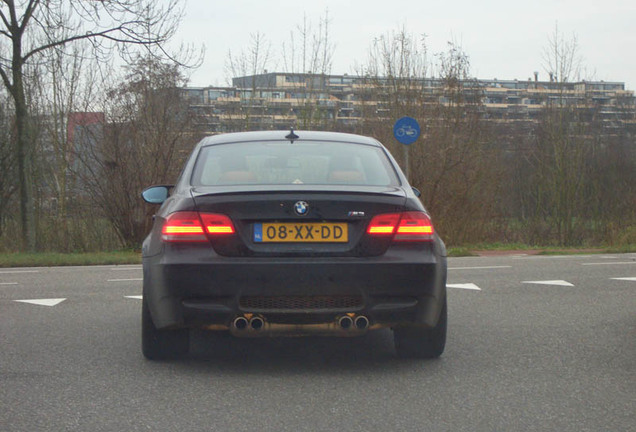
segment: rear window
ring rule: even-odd
[[[221,144],[202,148],[197,158],[193,173],[192,184],[196,186],[236,185],[244,184],[265,185],[297,184],[314,185],[347,185],[392,186],[400,183],[388,158],[381,148],[367,145],[337,142],[301,142],[277,141],[275,142],[252,142]]]

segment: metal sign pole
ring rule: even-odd
[[[409,152],[410,146],[406,145],[404,147],[404,152],[405,170],[405,174],[407,178],[407,179],[410,183],[410,169]]]

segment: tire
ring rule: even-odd
[[[142,351],[144,356],[150,360],[156,360],[173,359],[178,358],[188,353],[189,349],[189,333],[188,329],[171,330],[158,330],[154,324],[146,301],[142,299]]]
[[[403,358],[421,358],[428,359],[440,357],[445,349],[447,329],[447,303],[445,298],[438,322],[435,327],[431,328],[419,327],[403,327],[394,329],[394,342],[397,354]]]

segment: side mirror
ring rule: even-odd
[[[174,187],[170,185],[161,185],[159,186],[152,186],[144,190],[141,195],[144,200],[148,203],[153,204],[162,204],[168,197],[170,188]]]
[[[416,196],[416,197],[420,198],[421,197],[421,193],[417,188],[413,187],[412,188],[412,189],[414,193]]]

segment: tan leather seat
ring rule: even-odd
[[[332,183],[343,183],[347,184],[352,183],[362,183],[364,179],[362,173],[358,171],[354,170],[339,170],[330,172],[328,177],[328,181]]]
[[[219,178],[219,183],[228,184],[234,184],[251,183],[256,181],[256,177],[254,173],[249,171],[241,170],[237,170],[235,171],[227,171],[221,174]]]

